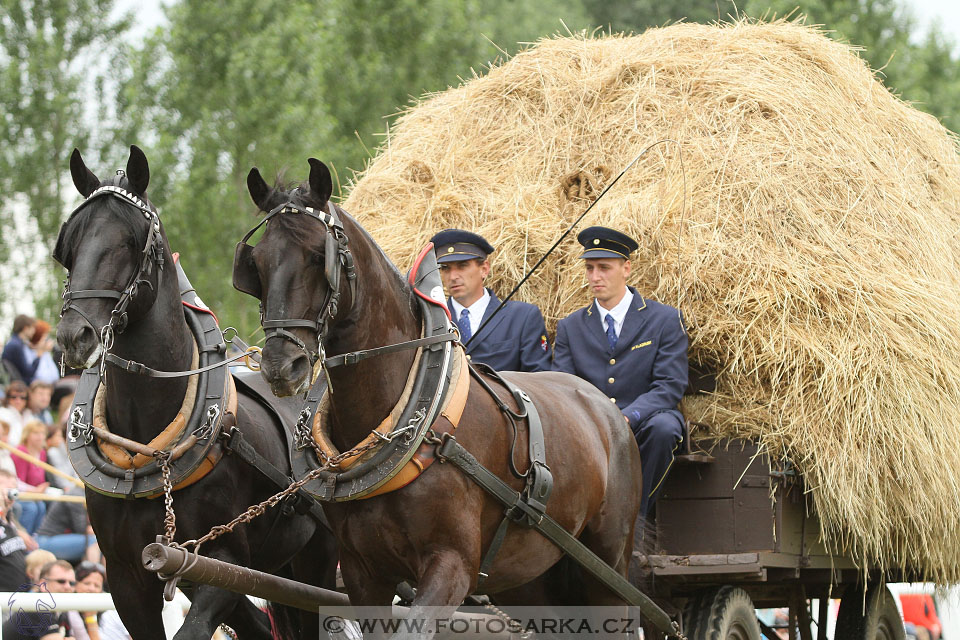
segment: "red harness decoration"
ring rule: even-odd
[[[200,307],[183,301],[182,304],[187,307],[201,313],[205,313],[209,314],[213,317],[215,322],[219,325],[219,322],[215,313],[211,309],[207,308]],[[180,255],[178,251],[172,254],[173,258],[175,264],[178,263]]]
[[[434,251],[434,243],[428,242],[418,255],[408,275],[408,282],[416,295],[429,303],[439,306],[443,309],[448,319],[452,321],[450,312],[445,302],[436,300],[429,295],[425,294],[416,288],[414,280],[423,259],[428,253]]]

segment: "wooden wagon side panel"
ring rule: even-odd
[[[680,461],[667,479],[665,488],[657,503],[657,521],[656,552],[669,555],[704,554],[736,554],[761,551],[781,551],[783,536],[782,528],[783,491],[780,483],[771,478],[769,457],[756,454],[756,446],[748,442],[741,448],[738,444],[716,453],[714,460],[708,464],[684,464]],[[774,492],[771,499],[771,486]]]

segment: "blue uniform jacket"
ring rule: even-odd
[[[484,329],[477,339],[470,343],[467,353],[471,361],[484,363],[497,370],[504,371],[522,371],[533,372],[550,370],[551,365],[549,347],[544,320],[538,307],[532,304],[511,300],[504,307]],[[487,289],[491,297],[481,323],[486,321],[499,306],[501,302],[491,289]],[[452,317],[456,316],[451,299],[448,297],[447,304]]]
[[[688,340],[677,309],[642,297],[630,286],[634,299],[625,319],[615,349],[611,353],[602,320],[594,302],[559,321],[554,348],[553,370],[570,373],[589,381],[606,394],[628,419],[632,428],[636,428],[658,411],[676,409],[688,383]]]

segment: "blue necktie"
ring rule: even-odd
[[[461,343],[465,344],[470,339],[472,334],[471,329],[469,316],[469,312],[465,307],[461,312],[459,320],[457,324],[460,330],[461,339]]]
[[[605,317],[605,320],[607,324],[607,328],[606,333],[609,345],[609,348],[611,352],[615,349],[618,338],[616,333],[614,320],[611,314],[608,313]]]

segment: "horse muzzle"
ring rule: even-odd
[[[69,367],[77,369],[85,369],[95,366],[104,350],[97,333],[91,325],[76,314],[72,314],[62,319],[58,327],[57,334],[58,343],[63,353],[64,363]]]
[[[271,344],[265,345],[262,355],[261,366],[261,372],[274,394],[279,397],[286,397],[301,394],[310,387],[312,368],[308,358],[301,350],[293,350],[290,354],[286,348],[286,343],[281,345]]]

